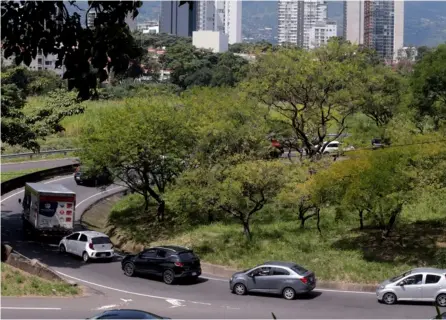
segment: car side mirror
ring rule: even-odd
[[[404,286],[405,285],[405,281],[401,281],[399,284],[399,286]]]
[[[20,197],[18,200],[19,205],[20,203],[21,205],[22,200]]]

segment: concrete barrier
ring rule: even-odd
[[[65,282],[65,279],[64,279],[46,265],[41,263],[35,259],[30,259],[14,251],[12,251],[6,261],[6,263],[12,266],[29,273],[47,280],[54,281],[61,281]]]

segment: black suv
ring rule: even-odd
[[[122,260],[121,264],[124,274],[130,277],[137,273],[154,275],[157,276],[162,276],[163,280],[166,284],[172,284],[177,278],[191,278],[195,280],[201,275],[201,266],[199,258],[195,255],[193,251],[184,247],[167,245],[169,246],[162,246],[146,249],[140,253],[135,255],[128,255]]]

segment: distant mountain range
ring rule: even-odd
[[[405,45],[425,46],[435,46],[446,41],[446,1],[405,1],[405,30],[404,41]],[[250,38],[254,41],[266,40],[274,43],[277,32],[277,1],[243,1],[242,22],[243,34],[245,38]],[[160,12],[160,1],[145,1],[138,17],[138,23],[147,20],[151,20],[158,19]],[[343,26],[343,1],[328,1],[328,15],[331,20],[335,20],[338,24],[338,34],[341,35]],[[81,8],[85,8],[88,3],[79,1],[77,3]]]

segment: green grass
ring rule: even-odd
[[[1,263],[1,290],[2,296],[71,296],[80,294],[80,288],[72,286],[64,282],[58,281],[51,281],[35,276],[13,267],[3,263]]]
[[[355,283],[376,283],[384,279],[416,266],[431,266],[446,267],[446,190],[439,194],[430,194],[420,195],[419,201],[405,208],[391,238],[383,239],[381,231],[376,229],[358,230],[359,225],[355,214],[346,213],[342,216],[337,216],[331,209],[324,209],[321,219],[322,236],[318,234],[314,221],[308,220],[305,229],[301,229],[295,215],[268,208],[254,217],[252,225],[253,241],[247,241],[242,233],[242,226],[235,221],[223,222],[200,226],[187,230],[173,228],[174,218],[159,225],[154,220],[154,215],[143,213],[141,197],[134,195],[128,196],[119,201],[119,197],[111,198],[84,214],[83,220],[93,229],[104,231],[111,235],[114,243],[126,251],[139,251],[142,247],[165,243],[183,245],[193,248],[200,256],[203,261],[238,268],[246,268],[268,260],[280,260],[295,261],[314,271],[321,280]]]
[[[7,181],[21,176],[39,171],[43,170],[45,169],[39,168],[32,168],[34,169],[29,169],[14,171],[5,172],[1,172],[0,181],[1,183]]]

